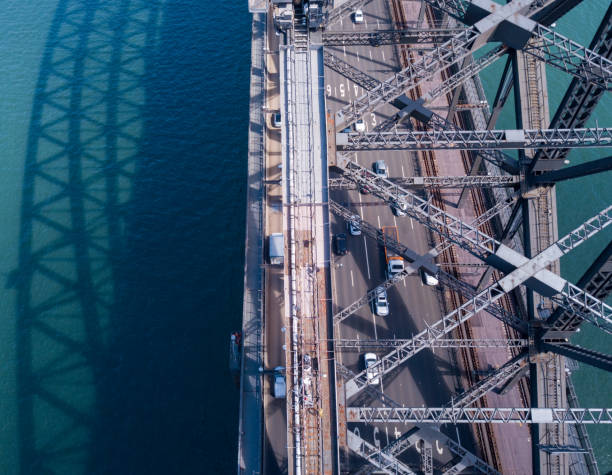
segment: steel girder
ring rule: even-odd
[[[578,78],[582,81],[588,82],[603,89],[612,89],[612,61],[590,49],[586,48],[543,25],[536,24],[533,34],[539,41],[527,43],[522,50],[538,59],[547,63]]]
[[[413,188],[452,188],[475,187],[481,188],[492,187],[509,187],[518,186],[520,180],[518,176],[473,175],[475,176],[444,176],[402,177],[395,177],[388,179],[401,186],[405,186]],[[330,189],[356,189],[355,183],[345,178],[329,178],[328,185]]]
[[[560,128],[583,127],[591,115],[603,94],[605,90],[575,77],[570,84],[559,106],[551,123],[551,127]],[[612,59],[612,43],[609,38],[612,34],[612,3],[608,9],[590,45],[590,49],[608,59]],[[561,161],[566,158],[569,153],[569,149],[541,150],[535,156],[530,167],[532,171],[549,168],[543,163],[538,164],[538,160],[557,160],[555,168],[560,165]]]
[[[324,65],[335,71],[367,90],[373,89],[380,84],[380,81],[363,72],[324,49],[323,52]]]
[[[518,175],[519,171],[518,163],[515,158],[510,156],[499,150],[488,150],[478,150],[474,152],[477,161],[483,159],[511,174]],[[422,112],[421,114],[410,114],[417,120],[420,118],[431,117],[425,123],[428,129],[433,131],[437,130],[442,131],[451,130],[460,131],[461,129],[452,122],[439,115],[428,110],[421,105],[417,111]],[[504,178],[501,176],[498,178]]]
[[[422,256],[417,253],[398,241],[389,236],[383,235],[382,230],[359,218],[359,224],[362,232],[370,237],[376,239],[380,244],[390,248],[409,262],[409,267],[413,267],[415,271],[422,267],[426,271],[433,275],[437,274],[438,269],[433,260],[433,256]],[[346,222],[353,221],[355,214],[338,203],[330,199],[329,206],[331,211],[338,216],[343,218]]]
[[[593,296],[544,268],[544,267],[567,251],[554,244],[531,260],[519,253],[503,245],[496,240],[472,226],[449,214],[427,201],[375,174],[369,170],[343,157],[341,165],[344,165],[345,176],[361,184],[366,185],[378,196],[386,202],[395,203],[416,220],[440,235],[458,245],[475,256],[509,274],[498,282],[506,292],[524,282],[528,287],[532,287],[539,293],[552,299],[558,304],[582,318],[587,320],[607,332],[612,333],[612,308]]]
[[[606,89],[612,86],[612,62],[596,52],[584,47],[543,25],[536,23],[519,13],[530,3],[529,9],[533,10],[537,8],[537,2],[522,2],[523,6],[515,9],[512,18],[505,18],[506,27],[510,25],[514,26],[514,30],[497,32],[493,35],[493,40],[501,41],[525,52],[550,65],[600,87]],[[505,7],[496,8],[484,2],[476,2],[452,0],[424,0],[428,3],[470,26],[491,28],[489,20],[494,14],[498,15]],[[540,41],[525,41],[525,37],[514,40],[515,31],[530,32],[532,37]],[[516,40],[517,44],[509,44]],[[506,5],[506,10],[511,9]]]
[[[590,175],[607,171],[612,169],[612,157],[608,157],[596,160],[577,165],[556,170],[537,175],[530,174],[527,178],[528,184],[536,185],[547,184],[553,184],[562,181]],[[557,160],[557,156],[555,155],[548,158]],[[560,149],[563,151],[568,149]]]
[[[553,342],[543,341],[540,345],[540,350],[545,351],[550,351],[559,354],[604,370],[612,373],[612,356],[565,342]]]
[[[347,430],[347,444],[350,450],[362,457],[377,468],[386,472],[391,473],[410,475],[414,475],[414,472],[407,466],[392,456],[387,454],[363,439],[352,431]]]
[[[601,300],[605,300],[612,292],[612,242],[610,242],[589,268],[583,275],[578,282],[578,286]],[[550,332],[544,332],[543,339],[555,332],[575,332],[583,320],[570,313],[561,308],[557,308],[547,320],[547,325],[550,329]]]
[[[612,424],[612,409],[606,408],[457,408],[431,408],[417,407],[413,408],[361,407],[347,407],[347,422],[378,423],[416,423],[420,424],[429,423],[439,424],[446,423],[456,424],[463,423],[491,423],[548,424]]]
[[[394,99],[403,93],[413,89],[439,72],[453,64],[469,54],[475,39],[479,36],[479,32],[473,27],[457,34],[446,42],[433,48],[433,50],[414,63],[382,82],[375,88],[340,109],[336,114],[336,129],[341,130],[355,121],[366,112],[370,112],[381,105]]]
[[[497,284],[493,284],[446,315],[442,319],[431,325],[401,346],[386,354],[368,369],[375,372],[381,377],[393,370],[421,351],[432,346],[431,341],[442,338],[480,311],[485,309],[491,304],[503,297],[507,293]],[[351,398],[368,386],[369,380],[365,369],[346,382],[345,387],[347,399]]]
[[[471,405],[490,391],[527,369],[529,368],[526,360],[528,353],[524,352],[506,363],[486,377],[479,381],[462,393],[452,399],[445,407],[451,407],[456,408],[467,407]]]
[[[342,151],[375,150],[435,150],[442,149],[465,150],[504,149],[549,148],[606,147],[612,146],[612,128],[582,128],[584,129],[498,130],[441,130],[425,131],[397,130],[386,132],[377,132],[361,133],[353,132],[336,134],[336,146]]]
[[[329,31],[323,33],[323,42],[324,46],[371,46],[375,47],[380,45],[401,44],[438,43],[446,41],[455,35],[465,30],[465,27],[441,28],[423,28],[411,28],[398,30],[356,31]]]
[[[442,339],[426,341],[427,346],[433,348],[524,348],[528,346],[528,339],[456,339],[444,338]],[[345,350],[378,349],[383,349],[396,348],[411,341],[407,339],[379,339],[375,340],[353,339],[334,339],[334,349]]]

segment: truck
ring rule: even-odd
[[[397,226],[383,226],[382,229],[383,235],[383,239],[385,243],[384,248],[386,263],[386,274],[387,280],[404,270],[404,259],[393,251],[386,243],[388,237],[397,242],[399,241]]]
[[[284,261],[284,238],[282,233],[272,233],[269,237],[269,259],[271,265],[283,265]]]

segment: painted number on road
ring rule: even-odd
[[[376,118],[375,114],[373,113],[371,113],[371,123],[372,127],[375,127],[377,125]]]
[[[340,97],[345,97],[345,88],[343,83],[342,82],[339,86],[340,92]]]
[[[328,84],[326,87],[327,95],[329,98],[332,94],[332,92],[331,85]]]

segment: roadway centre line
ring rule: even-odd
[[[378,338],[377,334],[377,330],[376,326],[375,317],[374,313],[372,313],[372,317],[374,328],[375,340],[379,339]],[[382,379],[381,377],[381,381],[382,383]]]
[[[353,272],[354,271],[350,270],[350,274],[351,278],[352,287],[354,287],[354,281]]]
[[[371,280],[370,268],[369,264],[369,260],[367,246],[366,240],[365,236],[363,236],[364,244],[366,259],[367,271],[368,275],[368,279]]]

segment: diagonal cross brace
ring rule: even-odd
[[[553,298],[556,303],[580,317],[593,323],[606,332],[612,333],[612,307],[546,269],[538,270],[537,264],[529,268],[527,257],[511,249],[474,227],[449,214],[425,200],[364,168],[341,155],[338,165],[343,166],[344,176],[359,184],[368,186],[372,192],[385,201],[399,206],[409,215],[425,226],[503,272],[510,273],[519,267],[524,266],[521,270],[503,282],[506,289],[511,288],[514,280],[524,284],[545,296]],[[521,272],[528,270],[537,270],[533,276],[523,281]],[[608,220],[602,220],[601,230],[609,224]],[[535,261],[539,263],[546,261],[546,255]],[[580,239],[576,244],[585,242],[585,239]],[[558,251],[550,250],[551,255]],[[566,250],[559,247],[560,252]],[[595,235],[591,232],[588,237]]]

